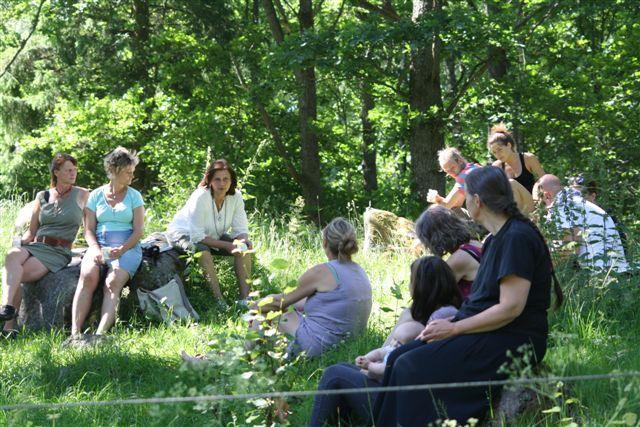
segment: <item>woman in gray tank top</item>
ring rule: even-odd
[[[89,193],[86,189],[74,186],[77,175],[77,161],[71,155],[57,153],[50,166],[51,180],[50,189],[38,193],[35,200],[29,228],[20,241],[20,246],[11,248],[6,255],[2,279],[2,304],[0,308],[0,321],[5,321],[2,336],[9,337],[16,336],[13,330],[21,301],[21,283],[29,283],[37,281],[49,272],[56,272],[65,267],[71,260],[71,247],[83,218],[83,210]]]
[[[263,305],[255,304],[253,308],[262,312],[284,310],[294,303],[297,310],[282,315],[279,320],[278,329],[294,338],[289,348],[292,353],[304,351],[308,357],[315,357],[347,338],[360,336],[366,328],[372,304],[370,282],[364,270],[350,258],[358,251],[355,228],[343,218],[334,218],[323,231],[323,246],[329,261],[310,268],[298,279],[298,287],[289,293],[270,295],[262,301],[270,301]]]

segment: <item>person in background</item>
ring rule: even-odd
[[[73,301],[72,310],[72,338],[82,335],[85,320],[91,307],[93,295],[100,281],[101,266],[106,264],[107,272],[103,288],[103,300],[100,321],[95,335],[104,335],[115,322],[117,309],[123,287],[135,274],[142,260],[142,252],[139,241],[143,234],[144,222],[144,204],[140,192],[130,186],[134,177],[135,168],[139,161],[135,153],[123,147],[118,147],[104,158],[104,166],[109,182],[91,192],[84,211],[85,231],[85,238],[89,247],[82,260],[80,276]]]
[[[191,195],[185,206],[178,211],[168,227],[168,234],[174,246],[180,251],[200,254],[198,261],[203,270],[215,298],[224,306],[224,299],[214,263],[214,256],[233,256],[235,272],[239,286],[240,303],[246,305],[250,290],[248,279],[251,273],[251,255],[246,251],[254,248],[248,234],[248,221],[241,192],[237,188],[238,181],[236,173],[226,160],[220,158],[208,166],[198,187]]]
[[[547,209],[546,221],[562,243],[561,251],[565,253],[568,251],[576,254],[579,267],[597,271],[606,271],[610,269],[619,273],[627,272],[629,268],[620,236],[612,219],[602,208],[585,199],[573,189],[563,187],[559,178],[553,175],[547,174],[540,178],[536,185],[541,199]],[[574,248],[564,249],[565,244],[574,243]]]
[[[28,230],[19,241],[20,247],[12,247],[6,255],[2,277],[2,305],[0,309],[0,321],[4,321],[3,336],[9,338],[16,337],[15,322],[22,298],[21,283],[34,283],[50,272],[56,272],[68,265],[71,260],[71,249],[83,217],[82,212],[90,192],[87,189],[75,186],[77,175],[77,160],[68,154],[58,153],[54,157],[49,168],[51,177],[49,190],[37,193]]]
[[[487,142],[487,146],[492,155],[497,159],[492,165],[502,168],[506,173],[509,178],[513,179],[522,185],[529,193],[533,193],[533,188],[537,178],[542,177],[545,173],[537,157],[531,153],[518,153],[516,144],[512,135],[507,129],[505,123],[500,123],[491,127]]]
[[[451,209],[460,207],[464,204],[465,198],[465,180],[468,173],[479,166],[479,165],[467,161],[456,148],[449,147],[438,152],[438,159],[441,170],[451,177],[455,180],[455,184],[453,188],[446,197],[440,196],[436,190],[429,190],[427,201]]]

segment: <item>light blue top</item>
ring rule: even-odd
[[[127,187],[127,192],[122,202],[118,203],[112,208],[107,201],[105,193],[106,185],[96,189],[91,192],[88,200],[86,206],[89,210],[95,212],[97,220],[96,233],[100,233],[108,231],[127,231],[133,229],[133,211],[137,208],[144,205],[140,192],[131,187]]]

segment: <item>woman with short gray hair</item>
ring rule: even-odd
[[[83,331],[83,325],[91,307],[92,297],[98,286],[101,265],[106,264],[108,269],[103,292],[102,312],[96,334],[102,335],[114,324],[121,291],[124,286],[137,270],[142,260],[142,253],[139,241],[143,233],[144,219],[144,204],[141,194],[130,186],[134,176],[135,168],[139,161],[135,152],[122,147],[118,147],[104,158],[104,168],[110,182],[92,191],[84,211],[85,237],[89,248],[82,261],[80,276],[74,297],[72,309],[72,335],[80,335]]]
[[[471,234],[466,224],[459,218],[455,216],[451,210],[438,205],[433,205],[423,212],[416,223],[415,230],[418,237],[427,250],[440,257],[450,254],[446,261],[453,271],[462,296],[466,300],[469,294],[479,266],[482,249],[482,244],[478,241],[472,239]]]

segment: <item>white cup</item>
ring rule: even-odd
[[[13,237],[12,242],[12,247],[17,248],[22,246],[22,240],[21,238],[16,236],[17,237]]]
[[[111,247],[108,247],[104,246],[106,247],[101,247],[102,257],[104,262],[108,261],[110,258],[110,253]]]
[[[248,247],[246,243],[244,242],[237,242],[235,245],[238,251],[242,253],[247,251],[248,249]]]
[[[438,195],[438,191],[434,189],[429,189],[428,191],[427,198],[427,202],[431,203],[435,203],[437,195]]]

